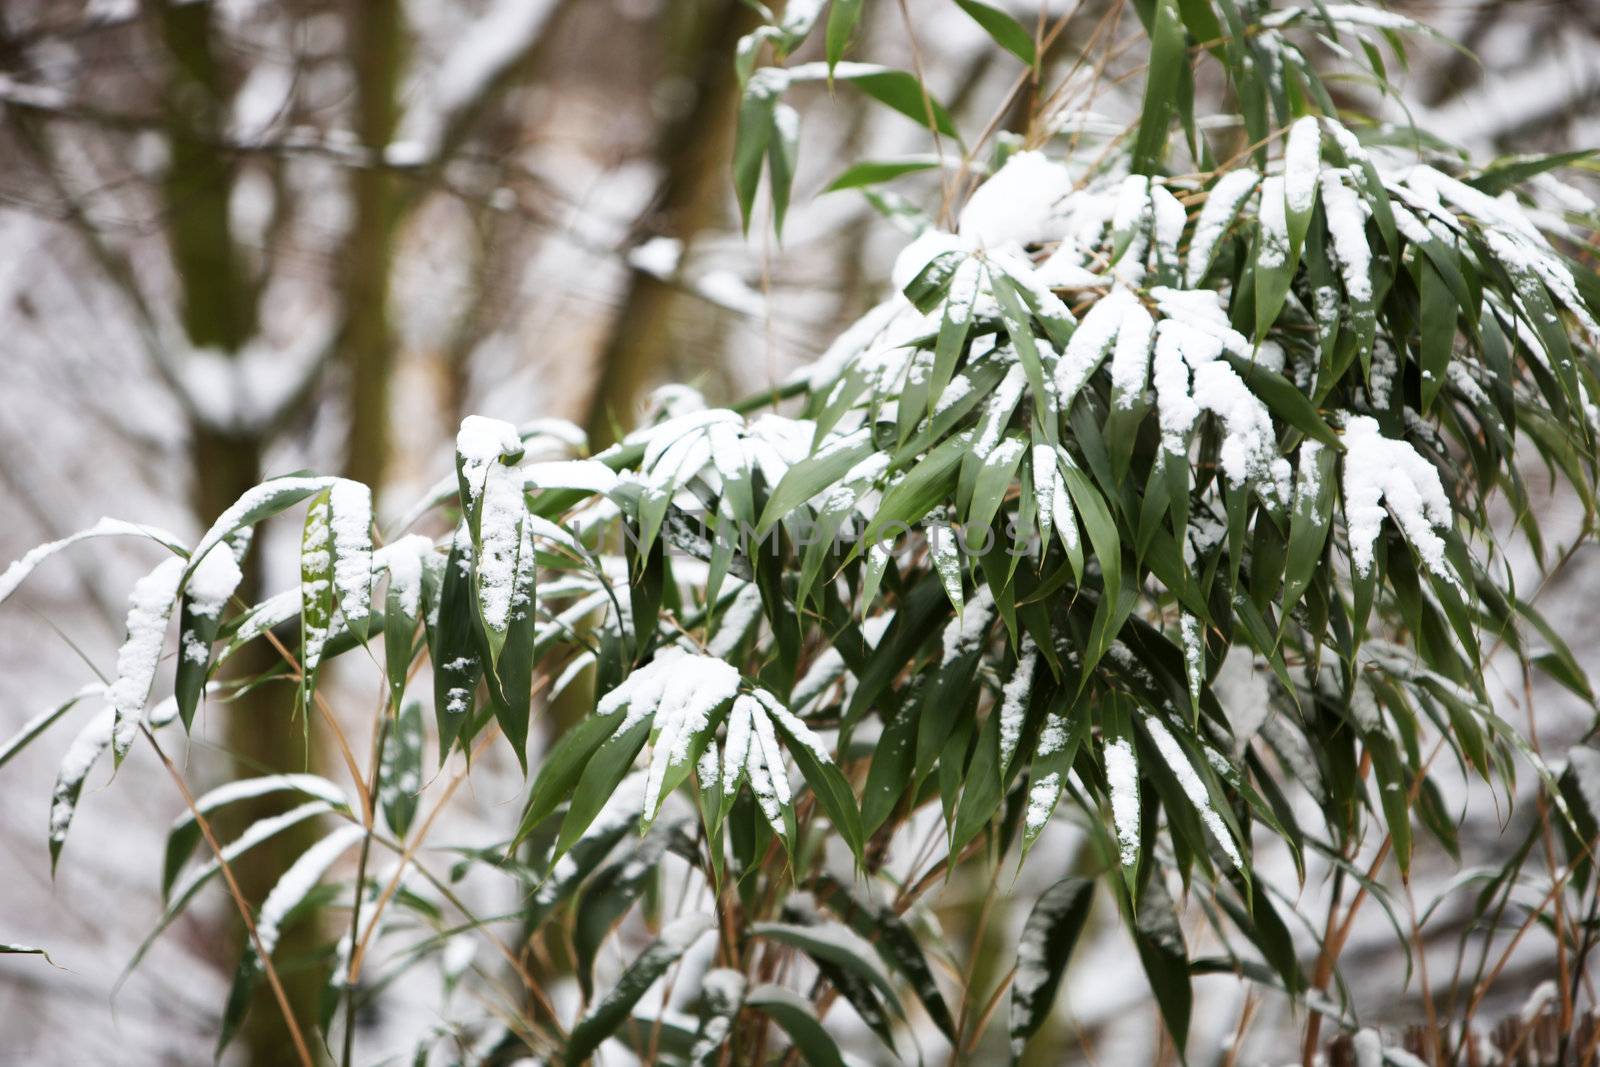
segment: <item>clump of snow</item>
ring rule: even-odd
[[[522,452],[522,442],[514,426],[506,421],[470,414],[463,419],[457,435],[456,448],[469,493],[475,498],[480,491],[488,468],[504,456],[516,456]]]
[[[433,553],[433,544],[430,539],[421,535],[412,534],[390,543],[374,554],[374,567],[387,570],[389,577],[389,592],[395,598],[402,613],[408,618],[415,619],[419,612],[424,560]]]
[[[1011,243],[1025,245],[1051,239],[1057,226],[1059,202],[1072,190],[1072,175],[1064,165],[1051,161],[1038,151],[1023,151],[1012,154],[1003,166],[975,191],[961,212],[958,222],[958,234],[977,247],[995,248]]]
[[[1055,809],[1062,787],[1060,773],[1052,771],[1030,785],[1028,797],[1028,805],[1025,818],[1027,833],[1036,835],[1049,820]]]
[[[994,602],[988,586],[984,584],[977,592],[971,602],[966,604],[963,611],[946,625],[942,637],[942,664],[950,663],[960,656],[977,650],[987,633],[994,614]]]
[[[190,610],[196,615],[214,619],[218,615],[242,580],[242,573],[233,551],[228,546],[218,546],[197,564],[184,587],[190,602]]]
[[[1450,525],[1452,513],[1438,471],[1407,442],[1383,437],[1376,421],[1367,415],[1349,418],[1344,433],[1343,485],[1346,521],[1352,564],[1358,575],[1368,575],[1373,567],[1374,549],[1385,515],[1391,513],[1429,570],[1452,581],[1457,580],[1445,557],[1445,544],[1433,527]]]
[[[283,924],[288,915],[315,887],[340,856],[364,836],[365,830],[360,825],[345,825],[335,829],[300,855],[276,883],[261,906],[256,926],[256,934],[263,952],[269,956],[276,946]]]

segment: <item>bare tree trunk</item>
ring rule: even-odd
[[[389,321],[389,294],[395,236],[399,215],[394,176],[383,166],[353,167],[349,181],[354,221],[346,240],[343,284],[344,321],[340,344],[348,379],[348,434],[343,466],[345,474],[372,487],[375,497],[381,490],[390,447],[389,407],[395,345]],[[348,0],[347,33],[351,44],[356,86],[355,103],[356,134],[374,159],[380,159],[395,130],[399,115],[396,92],[402,64],[403,16],[396,6]]]
[[[732,64],[737,39],[750,28],[753,13],[739,0],[703,0],[662,6],[662,33],[668,61],[662,77],[692,86],[692,101],[660,128],[656,153],[661,179],[654,207],[640,223],[641,236],[658,235],[677,238],[687,249],[697,234],[715,222],[727,198],[727,174],[737,101],[737,83]],[[586,420],[592,448],[606,446],[631,425],[640,392],[671,355],[675,343],[667,325],[681,294],[673,287],[642,271],[634,271],[600,362]]]
[[[234,175],[233,161],[218,150],[230,93],[213,41],[211,4],[170,4],[159,7],[157,18],[169,61],[164,104],[171,160],[163,181],[169,242],[181,289],[184,328],[190,345],[227,353],[238,353],[256,332],[257,291],[230,230],[229,207]],[[225,706],[227,745],[241,775],[301,769],[310,761],[302,729],[293,722],[280,688],[256,689]],[[194,508],[203,522],[218,514],[261,478],[262,440],[254,431],[224,432],[197,419],[190,425]],[[317,828],[308,821],[242,856],[232,865],[244,896],[258,906],[296,855],[315,839]],[[253,1003],[242,1036],[252,1065],[279,1064],[290,1041],[280,1010],[264,987]],[[309,1030],[323,983],[317,968],[284,969],[283,980],[303,1030]],[[286,809],[293,801],[266,798],[232,807],[224,831],[235,835],[252,822]],[[313,919],[291,929],[278,948],[286,959],[314,950],[320,940]],[[258,644],[231,662],[233,677],[247,677],[272,665],[272,649]],[[262,586],[258,553],[251,553],[238,595],[250,603],[260,598]],[[243,947],[243,923],[235,923],[235,944]]]

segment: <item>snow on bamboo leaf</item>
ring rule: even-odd
[[[126,637],[118,653],[116,678],[107,693],[115,713],[115,723],[112,740],[114,760],[119,764],[129,749],[145,708],[165,641],[168,624],[185,569],[185,561],[177,556],[164,561],[136,583],[129,599],[130,606],[126,621]]]
[[[1131,409],[1142,395],[1149,372],[1151,343],[1156,324],[1149,312],[1136,301],[1132,301],[1123,312],[1111,361],[1111,376],[1114,402],[1117,408],[1124,410]]]
[[[323,649],[331,626],[333,607],[333,563],[334,541],[330,518],[330,493],[324,490],[313,501],[308,509],[302,535],[300,561],[301,582],[300,587],[302,634],[301,669],[308,682],[320,664]]]
[[[333,534],[334,560],[333,579],[341,613],[352,632],[364,639],[371,611],[372,559],[372,494],[367,486],[349,479],[338,479],[330,489],[330,522]]]
[[[1320,178],[1324,208],[1335,256],[1339,264],[1346,294],[1356,303],[1365,304],[1373,300],[1371,251],[1366,241],[1365,222],[1370,210],[1359,196],[1342,179],[1348,172],[1340,168],[1323,170]]]
[[[1009,1028],[1013,1063],[1020,1058],[1028,1040],[1048,1018],[1067,963],[1086,919],[1093,897],[1094,882],[1081,878],[1067,878],[1048,889],[1040,896],[1025,924],[1017,949],[1017,961],[1011,989]]]
[[[505,643],[515,596],[519,554],[525,514],[521,483],[515,472],[501,464],[494,464],[487,470],[483,492],[479,542],[475,547],[477,554],[476,576],[479,612],[488,637],[492,663]]]
[[[327,477],[291,476],[272,479],[246,491],[218,518],[196,546],[190,558],[194,561],[204,560],[211,549],[238,530],[252,525],[328,488],[336,479]]]
[[[1257,260],[1258,270],[1273,270],[1281,267],[1287,262],[1290,252],[1290,245],[1285,200],[1285,181],[1281,175],[1272,175],[1262,181],[1258,210],[1258,219],[1260,230],[1260,245]]]
[[[168,832],[163,864],[162,893],[165,899],[182,868],[200,842],[201,835],[197,818],[210,818],[215,812],[238,802],[276,793],[292,793],[325,802],[333,809],[348,810],[348,800],[341,789],[325,778],[309,774],[273,774],[227,782],[197,798],[193,810],[186,810],[176,816]]]
[[[1123,321],[1132,309],[1138,308],[1138,302],[1128,289],[1119,286],[1101,300],[1086,314],[1073,334],[1055,371],[1054,379],[1061,407],[1068,410],[1078,391],[1100,365],[1110,351]]]
[[[115,708],[108,706],[95,715],[78,733],[67,749],[59,766],[50,806],[48,840],[53,873],[68,830],[73,819],[85,780],[95,764],[110,743],[115,721]]]
[[[1131,868],[1138,863],[1140,839],[1140,804],[1137,761],[1131,744],[1124,738],[1115,738],[1105,743],[1103,757],[1121,863],[1125,868]]]
[[[1159,719],[1150,716],[1144,721],[1147,729],[1158,750],[1177,780],[1186,797],[1199,813],[1207,828],[1237,869],[1244,870],[1244,863],[1233,837],[1211,803],[1207,790],[1181,746]]]
[[[1344,434],[1343,487],[1346,525],[1353,569],[1362,576],[1372,572],[1375,545],[1386,513],[1392,516],[1431,572],[1458,585],[1459,581],[1446,558],[1444,541],[1433,528],[1450,526],[1452,512],[1437,469],[1406,442],[1383,437],[1375,420],[1367,415],[1349,418]]]
[[[999,766],[1002,772],[1009,766],[1017,750],[1026,716],[1038,654],[1038,649],[1031,635],[1025,634],[1022,639],[1018,658],[1013,674],[1003,688],[1000,709],[1000,757]]]
[[[482,491],[489,468],[498,464],[502,456],[515,457],[522,452],[523,446],[514,426],[501,420],[470,414],[463,420],[458,432],[456,443],[461,478],[467,495],[466,504],[474,503]]]
[[[1241,205],[1260,179],[1255,171],[1248,169],[1229,171],[1213,185],[1200,212],[1189,247],[1187,261],[1186,284],[1192,287],[1198,286],[1208,272],[1215,257],[1217,247],[1238,212]]]
[[[149,539],[175,552],[186,552],[184,545],[176,536],[156,527],[133,523],[111,518],[101,518],[96,524],[60,539],[37,546],[10,564],[0,576],[0,603],[4,602],[41,563],[62,550],[86,540],[109,536],[131,536]]]
[[[362,838],[365,832],[361,826],[347,825],[335,829],[324,838],[301,854],[276,883],[261,907],[257,921],[257,936],[265,953],[271,955],[281,934],[282,927],[289,914],[316,886],[341,855]]]
[[[1290,128],[1285,151],[1283,193],[1293,232],[1296,219],[1308,219],[1313,208],[1321,162],[1320,154],[1321,140],[1317,117],[1308,115],[1297,120]]]

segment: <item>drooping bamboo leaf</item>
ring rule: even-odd
[[[1009,1029],[1012,1062],[1019,1060],[1027,1042],[1040,1028],[1049,1016],[1068,961],[1084,926],[1093,897],[1094,882],[1080,878],[1067,878],[1057,883],[1040,895],[1026,922],[1019,942],[1016,972],[1012,982]]]
[[[702,935],[714,926],[713,918],[703,915],[687,915],[669,924],[658,938],[631,964],[611,990],[579,1020],[570,1033],[566,1051],[566,1061],[574,1065],[583,1063],[596,1051],[604,1040],[613,1035],[651,985]]]

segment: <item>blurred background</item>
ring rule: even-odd
[[[771,386],[885,294],[888,266],[906,238],[857,191],[821,192],[851,162],[933,151],[926,130],[841,88],[791,94],[804,117],[796,192],[780,246],[759,202],[748,239],[741,233],[728,168],[737,104],[733,46],[758,20],[741,0],[4,0],[0,19],[0,563],[109,514],[193,536],[246,488],[266,476],[308,467],[369,482],[391,520],[450,468],[451,440],[463,414],[573,420],[598,448],[637,420],[654,385],[684,380],[721,403]],[[112,985],[159,914],[159,843],[183,801],[151,753],[139,746],[108,789],[95,774],[53,883],[44,834],[55,765],[71,732],[61,727],[0,773],[0,941],[45,945],[58,965],[0,957],[0,1063],[206,1064],[236,955],[226,899],[219,893],[174,925],[111,1003]],[[1600,145],[1600,4],[1591,0],[1447,0],[1393,5],[1462,42],[1472,54],[1424,41],[1411,47],[1402,99],[1372,99],[1360,83],[1345,85],[1348,102],[1403,123],[1407,117],[1479,155]],[[116,658],[128,585],[154,561],[150,546],[100,544],[59,557],[0,612],[0,736],[73,691]],[[1018,67],[947,0],[870,3],[853,55],[922,73],[965,130],[1027,128],[1031,98],[1006,108]],[[1004,4],[1022,19],[1071,17],[1045,64],[1071,88],[1063,107],[1123,121],[1138,108],[1141,33],[1119,0]],[[1084,948],[1063,996],[1062,1058],[1147,1062],[1155,1013],[1119,932]],[[172,754],[199,786],[239,768],[300,768],[320,754],[273,711],[276,696],[208,710],[194,740]],[[1419,1011],[1388,926],[1371,914],[1345,956],[1359,1004],[1395,1022]],[[441,1011],[433,993],[400,985],[362,1018],[363,1062],[401,1054]],[[1600,584],[1600,560],[1585,549],[1548,582],[1539,606],[1596,669],[1600,655],[1584,646]],[[517,812],[521,778],[507,769],[479,780],[450,831],[459,842],[493,842]],[[297,531],[280,527],[240,590],[251,601],[294,582]],[[1237,985],[1224,978],[1196,1017],[1196,1048],[1225,1049],[1242,1007]],[[1589,711],[1541,689],[1534,693],[1543,743],[1561,750],[1587,726]],[[1492,803],[1469,806],[1463,849],[1491,857],[1510,814]],[[1249,1062],[1293,1059],[1266,1007],[1252,1023]],[[940,919],[959,938],[963,912],[993,889],[954,880],[940,903]],[[1411,899],[1423,909],[1456,868],[1443,856],[1419,865]],[[1533,936],[1504,1011],[1536,985],[1549,955]],[[918,175],[888,188],[933,212],[941,208],[939,180]],[[1562,499],[1548,499],[1547,533],[1570,540],[1581,516]],[[269,1032],[236,1044],[232,1059],[272,1063]],[[1013,887],[1019,924],[1031,890],[1057,876],[1041,869]],[[1527,722],[1520,680],[1508,674],[1507,718]],[[1446,968],[1457,931],[1440,924]],[[1315,875],[1300,900],[1316,916]]]

